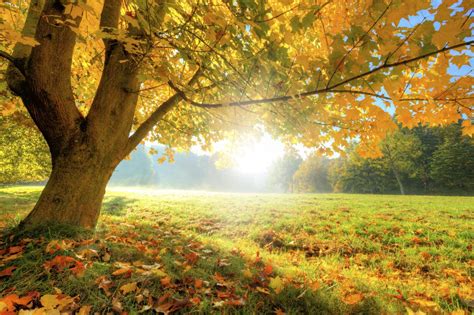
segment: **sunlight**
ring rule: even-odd
[[[243,173],[250,174],[257,174],[266,172],[275,160],[284,155],[284,145],[280,142],[274,139],[269,135],[267,134],[257,141],[250,141],[237,150],[238,154],[236,155],[235,164],[236,164],[235,169]]]

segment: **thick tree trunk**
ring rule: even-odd
[[[49,180],[32,212],[20,223],[24,229],[40,225],[55,224],[69,225],[87,228],[94,228],[97,222],[106,185],[114,169],[122,159],[132,151],[163,116],[180,101],[181,96],[175,94],[162,104],[130,136],[140,88],[138,76],[140,65],[144,58],[129,51],[124,43],[114,38],[104,38],[104,66],[101,79],[89,111],[85,114],[78,109],[71,84],[71,69],[74,49],[76,41],[76,32],[70,26],[72,20],[78,26],[82,19],[82,14],[72,17],[69,9],[71,3],[58,0],[33,1],[30,4],[23,32],[25,36],[34,36],[39,45],[31,47],[17,43],[14,50],[13,61],[7,70],[7,83],[11,90],[21,98],[30,115],[48,143],[52,159],[52,172]],[[119,26],[122,1],[114,0],[105,0],[100,19],[101,30],[115,34]],[[143,35],[141,31],[129,26],[127,31],[130,36],[136,39]],[[190,86],[195,83],[200,74],[198,70],[189,82]]]
[[[104,164],[99,157],[87,151],[80,151],[64,156],[59,156],[53,163],[53,167],[51,175],[37,203],[31,213],[25,218],[21,224],[22,227],[29,228],[39,225],[56,224],[68,225],[91,229],[95,227],[97,222],[106,186],[114,167]]]

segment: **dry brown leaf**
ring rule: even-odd
[[[118,276],[123,275],[129,273],[130,273],[133,271],[129,268],[122,268],[117,270],[112,273],[113,276]]]

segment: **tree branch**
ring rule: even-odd
[[[21,75],[15,67],[9,66],[7,76],[10,89],[17,91],[29,113],[48,143],[53,159],[70,143],[71,137],[75,135],[84,119],[81,113],[76,106],[71,84],[71,69],[72,59],[77,34],[64,24],[66,20],[73,20],[78,26],[82,18],[82,14],[73,18],[66,12],[66,7],[57,4],[55,0],[32,1],[29,8],[22,34],[27,34],[34,37],[39,44],[33,47],[17,43],[13,51],[13,56],[20,64],[21,68],[24,64],[26,75]],[[55,16],[55,22],[49,22],[45,16]]]
[[[447,46],[441,49],[411,58],[392,63],[385,62],[381,65],[374,68],[368,71],[352,77],[327,87],[320,89],[311,90],[306,92],[289,95],[258,99],[225,103],[202,103],[194,101],[188,98],[183,91],[180,90],[171,83],[170,87],[174,89],[185,101],[195,106],[207,108],[216,108],[228,106],[243,106],[288,101],[292,99],[299,99],[315,95],[327,93],[333,93],[339,87],[358,79],[366,77],[381,70],[408,64],[415,61],[439,54],[439,53],[466,46],[474,45],[474,40],[466,42],[464,42],[451,46]],[[383,97],[380,95],[368,92],[363,92],[366,94],[377,97]],[[348,92],[355,93],[355,91],[349,90],[344,90],[344,92]],[[358,91],[360,95],[362,91]],[[383,98],[387,98],[384,95]]]
[[[164,102],[143,122],[129,138],[123,156],[128,155],[147,135],[158,122],[173,108],[183,99],[180,93],[175,93]],[[187,86],[191,86],[196,83],[198,79],[202,73],[202,68],[199,68],[190,80],[188,81]],[[169,80],[169,85],[171,82]]]
[[[16,59],[11,55],[6,52],[2,51],[0,51],[0,57],[2,57],[14,65],[15,65],[16,61]]]

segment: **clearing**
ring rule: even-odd
[[[138,312],[145,311],[196,313],[255,313],[298,314],[396,313],[411,312],[467,314],[474,308],[473,281],[474,197],[396,196],[325,194],[240,194],[181,191],[164,191],[113,188],[107,193],[97,231],[94,235],[70,233],[69,238],[59,240],[58,234],[68,232],[55,227],[38,233],[36,237],[9,236],[9,231],[32,209],[42,187],[0,187],[0,223],[5,234],[0,251],[0,310],[15,310],[48,307],[64,311],[81,310],[82,314],[92,311]]]

